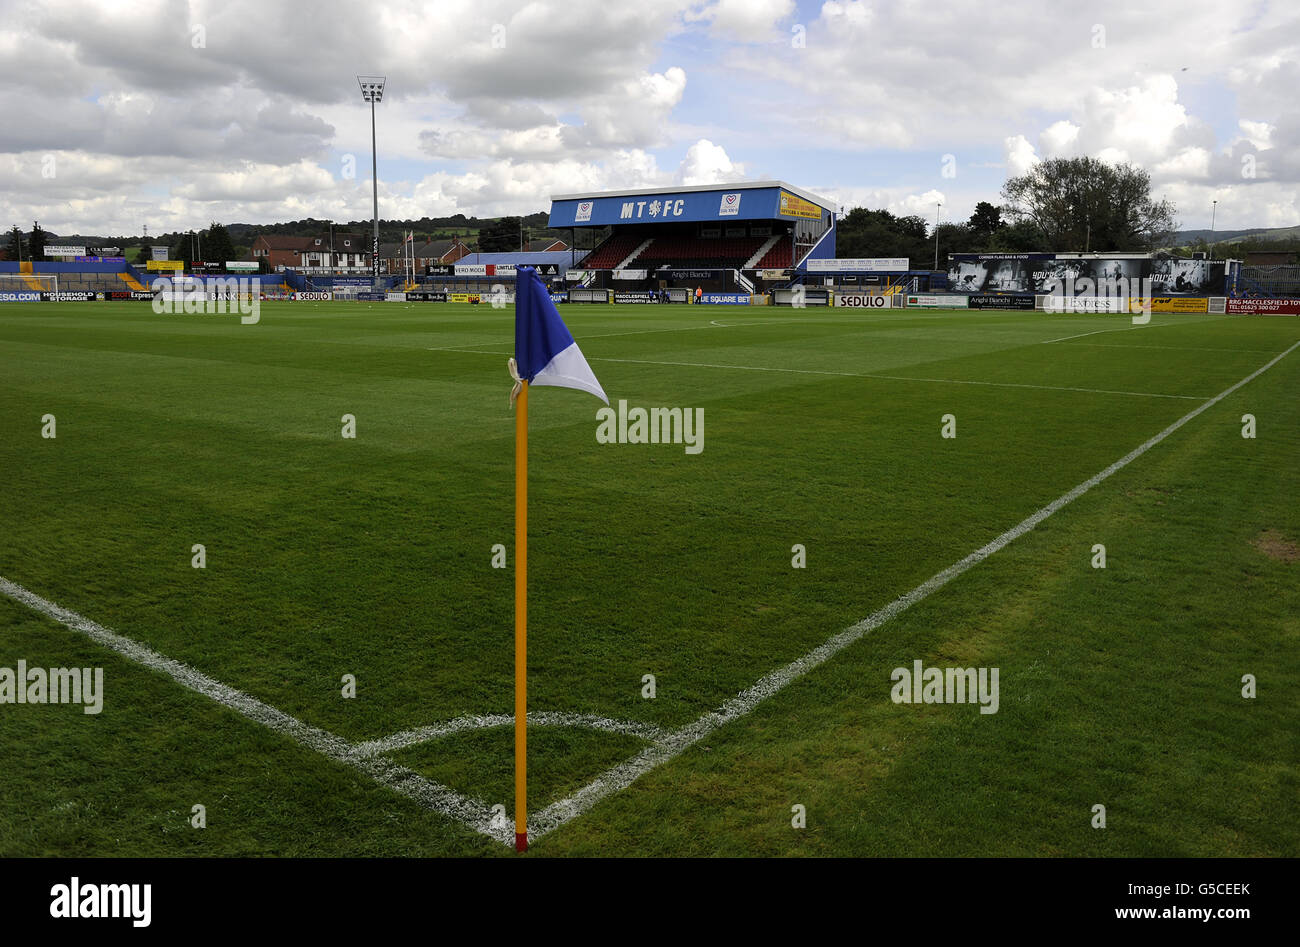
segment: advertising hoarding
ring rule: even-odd
[[[845,258],[843,259],[812,259],[807,261],[807,272],[896,272],[909,270],[909,258]]]
[[[841,294],[833,297],[833,305],[846,308],[863,308],[872,309],[891,308],[891,296],[872,294]]]
[[[1149,311],[1165,313],[1177,312],[1182,313],[1208,313],[1208,299],[1191,297],[1153,297],[1149,300],[1141,297],[1129,297],[1129,311],[1135,313],[1148,311],[1147,305],[1149,302]]]
[[[1259,314],[1275,314],[1300,315],[1300,299],[1294,298],[1256,298],[1242,299],[1228,298],[1226,304],[1226,310],[1230,313]]]
[[[999,295],[973,294],[968,299],[968,307],[974,309],[1035,310],[1035,296],[1031,294],[1017,294]]]
[[[906,307],[935,308],[967,308],[969,298],[965,295],[953,294],[936,294],[932,295],[906,295]]]
[[[820,220],[824,212],[820,206],[781,189],[779,196],[778,214],[783,217]]]

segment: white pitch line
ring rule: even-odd
[[[1121,343],[1080,343],[1081,346],[1094,347],[1101,347],[1179,351],[1249,354],[1273,354],[1267,350],[1248,350],[1183,346],[1140,345]]]
[[[1104,329],[1051,340],[1044,340],[1041,344],[1048,344],[1086,337],[1099,334],[1122,331],[1135,331],[1154,328],[1191,325],[1195,325],[1200,323],[1191,323],[1175,322],[1173,323],[1164,323],[1153,325],[1126,326],[1117,328]]]
[[[789,320],[768,320],[747,323],[719,325],[712,321],[707,325],[659,328],[610,333],[583,334],[582,340],[650,334],[698,330],[719,327],[759,326],[772,325],[778,325],[794,323],[803,323],[810,320],[796,319]],[[462,347],[431,347],[426,350],[439,351],[470,351]],[[486,344],[513,344],[509,343],[490,341]],[[512,352],[498,353],[509,356]],[[485,343],[469,343],[470,346]],[[497,353],[480,353],[484,354],[499,354]]]
[[[942,571],[909,592],[836,635],[794,661],[760,679],[756,684],[689,724],[674,731],[630,759],[611,768],[571,796],[551,804],[535,815],[528,828],[535,839],[555,830],[614,793],[629,786],[635,780],[677,756],[715,730],[753,711],[759,704],[898,615],[1031,530],[1047,518],[1147,452],[1189,422],[1268,370],[1300,346],[1298,341],[1257,370],[1199,406],[1097,474],[1083,482],[976,551]]]
[[[1009,388],[1022,388],[1042,390],[1079,392],[1190,400],[1202,400],[1202,396],[1191,396],[1075,387],[1038,385],[1023,383],[1001,383],[984,381],[929,378],[908,376],[899,376],[876,373],[858,373],[732,365],[723,364],[672,362],[590,356],[590,360],[669,366],[726,369],[750,371],[817,375],[947,384],[970,385]]]
[[[839,319],[814,316],[791,319],[770,319],[752,322],[721,324],[712,319],[709,325],[658,328],[609,333],[583,334],[579,342],[591,339],[698,330],[719,327],[746,327],[795,324],[844,326],[854,328],[887,323],[898,319],[885,316],[872,318],[856,315]],[[513,350],[494,353],[478,351],[458,346],[445,347],[427,347],[431,351],[464,352],[468,354],[500,354],[508,357],[513,354]],[[907,319],[919,320],[939,317],[929,313],[916,312]],[[511,345],[514,343],[489,341],[469,343],[466,345],[491,344]],[[349,341],[338,344],[354,344]]]
[[[780,325],[795,323],[801,323],[805,321],[800,319],[792,319],[788,320],[767,320],[738,324],[718,325],[713,321],[708,325],[639,330],[624,332],[591,334],[583,336],[583,341],[588,339],[618,337],[635,335],[697,330],[718,327],[730,327]]]
[[[1205,396],[1196,396],[1075,387],[1037,385],[1024,383],[1002,383],[973,380],[942,379],[869,373],[859,373],[706,363],[632,359],[592,356],[587,356],[588,361],[600,361],[673,367],[689,367],[759,372],[767,372],[914,382],[963,385],[1119,395],[1141,397],[1187,400],[1203,400]],[[429,348],[433,351],[447,351],[462,354],[490,355],[500,357],[508,354],[475,350]]]
[[[355,745],[354,754],[367,758],[381,755],[465,731],[513,726],[515,718],[513,714],[490,714],[458,717],[446,723],[411,729]],[[631,736],[650,741],[661,739],[665,732],[657,725],[635,721],[621,721],[595,715],[540,711],[527,713],[528,726],[559,727],[578,727]]]
[[[654,742],[643,752],[609,770],[571,796],[545,807],[536,817],[531,833],[535,839],[558,828],[659,765],[670,760],[718,728],[751,712],[763,701],[996,552],[1149,450],[1195,417],[1255,379],[1300,346],[1299,341],[1248,376],[1207,401],[1104,470],[921,585],[782,668],[765,676],[745,691],[689,724],[665,735],[655,726],[584,715],[539,713],[531,716],[558,725],[583,725],[636,735]],[[381,784],[506,846],[512,845],[513,826],[494,820],[490,808],[373,753],[374,746],[431,731],[440,736],[485,720],[497,725],[496,717],[461,718],[446,725],[406,732],[363,744],[353,744],[329,732],[306,725],[296,718],[58,605],[0,576],[0,592],[139,664],[156,671],[321,755],[353,767]],[[514,718],[499,714],[503,725]]]
[[[166,675],[178,683],[328,758],[350,766],[385,786],[423,805],[504,844],[513,844],[513,825],[493,824],[491,809],[484,803],[471,799],[388,760],[359,755],[355,746],[337,735],[311,726],[261,701],[205,675],[184,663],[167,657],[138,642],[110,630],[72,611],[47,600],[0,575],[0,593],[89,638],[133,662]]]

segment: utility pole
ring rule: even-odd
[[[1212,201],[1212,214],[1211,235],[1211,239],[1209,242],[1209,258],[1212,262],[1214,253],[1214,244],[1213,240],[1215,228],[1215,223],[1217,208],[1217,199]]]
[[[939,236],[939,221],[941,202],[937,202],[936,209],[935,245],[934,269],[938,270]]]

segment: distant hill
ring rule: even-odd
[[[78,235],[59,235],[45,230],[47,243],[74,246],[84,245],[88,248],[108,246],[122,246],[121,237],[88,236]],[[29,232],[24,236],[30,236]]]
[[[413,230],[419,239],[434,235],[457,236],[472,242],[477,239],[478,233],[501,218],[480,218],[455,215],[448,217],[401,220],[380,218],[380,243],[398,242],[406,231]],[[288,236],[313,236],[328,230],[329,222],[321,220],[306,219],[268,224],[226,223],[226,228],[234,244],[248,247],[260,234],[274,234]],[[66,235],[46,231],[48,242],[53,244],[132,247],[142,243],[141,235],[92,236]],[[523,217],[523,224],[530,238],[557,237],[568,239],[568,230],[552,231],[547,226],[549,215],[545,210]],[[373,226],[372,220],[335,221],[334,231],[369,234]],[[172,246],[183,235],[178,232],[162,232],[149,235],[150,243]]]
[[[400,240],[405,231],[412,230],[420,237],[437,234],[475,238],[481,230],[496,222],[499,218],[481,218],[456,215],[451,217],[433,218],[426,217],[416,220],[398,220],[381,218],[379,224],[381,244]],[[260,225],[241,223],[226,223],[227,231],[235,243],[250,245],[257,236],[263,234],[274,234],[290,236],[313,236],[325,232],[329,222],[311,219]],[[549,215],[544,211],[525,216],[522,223],[533,237],[552,235],[546,227]],[[370,219],[346,222],[336,221],[333,226],[337,232],[372,233],[373,223]]]
[[[1171,245],[1177,247],[1191,245],[1202,240],[1208,243],[1234,243],[1247,238],[1266,241],[1277,240],[1291,240],[1300,238],[1300,226],[1278,228],[1256,228],[1240,230],[1214,230],[1204,229],[1180,231],[1174,234]]]

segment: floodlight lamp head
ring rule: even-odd
[[[381,102],[387,77],[366,76],[357,76],[364,102]]]

